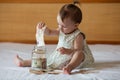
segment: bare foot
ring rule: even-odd
[[[24,60],[17,55],[15,57],[15,64],[20,67],[24,67]]]
[[[72,67],[71,69],[71,67],[67,65],[67,67],[66,65],[63,69],[63,73],[66,74],[71,74]]]

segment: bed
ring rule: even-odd
[[[19,55],[25,59],[30,59],[31,57],[31,52],[35,44],[16,43],[6,42],[0,42],[0,80],[119,80],[120,78],[120,45],[101,44],[90,44],[89,46],[92,51],[93,55],[95,59],[95,63],[92,67],[88,68],[78,69],[73,70],[71,75],[69,75],[63,74],[61,70],[57,70],[55,71],[60,73],[56,74],[49,73],[39,74],[34,74],[29,72],[30,68],[31,67],[17,67],[14,63],[14,58],[17,53]],[[51,52],[55,49],[56,45],[57,44],[47,44],[46,46],[47,50],[47,54],[49,52]]]

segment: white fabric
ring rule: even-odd
[[[95,64],[94,66],[90,68],[86,68],[85,70],[88,70],[88,73],[83,73],[85,74],[75,72],[79,70],[72,70],[74,71],[72,72],[77,74],[67,75],[66,75],[62,73],[56,75],[54,74],[45,74],[39,75],[33,74],[29,72],[30,67],[17,67],[14,63],[14,57],[17,53],[18,54],[25,59],[30,59],[31,57],[31,53],[34,46],[33,44],[27,44],[9,43],[0,43],[0,80],[119,80],[120,78],[120,45],[102,45],[98,44],[94,45],[89,45],[90,48],[92,52],[95,59]],[[46,45],[47,51],[47,53],[51,52],[55,49],[56,45]],[[62,72],[61,70],[60,72]]]
[[[41,29],[38,28],[38,25],[36,31],[36,36],[37,46],[45,46],[44,37],[44,32],[46,28],[47,27],[44,27]]]

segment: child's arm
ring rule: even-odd
[[[76,68],[79,64],[80,66],[80,64],[84,59],[83,46],[83,42],[84,44],[83,39],[83,37],[80,33],[80,35],[78,35],[74,42],[74,46],[75,52],[74,51],[73,56],[69,64],[70,65],[74,68]]]
[[[45,33],[47,35],[52,36],[56,36],[57,35],[58,37],[59,33],[59,30],[58,29],[54,30],[52,30],[47,27],[46,26]]]
[[[68,65],[67,65],[63,68],[64,72],[65,73],[70,74],[71,70],[75,69],[76,67],[80,65],[80,63],[84,60],[83,47],[83,37],[80,33],[80,35],[78,35],[74,42],[74,51],[73,56]]]
[[[45,32],[46,35],[53,36],[59,35],[59,29],[53,30],[49,29],[44,22],[40,22],[39,24],[38,22],[37,29],[43,29],[41,28],[46,27]]]

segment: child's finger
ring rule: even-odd
[[[37,24],[37,29],[42,29],[45,25],[45,23],[43,22],[41,22]]]

